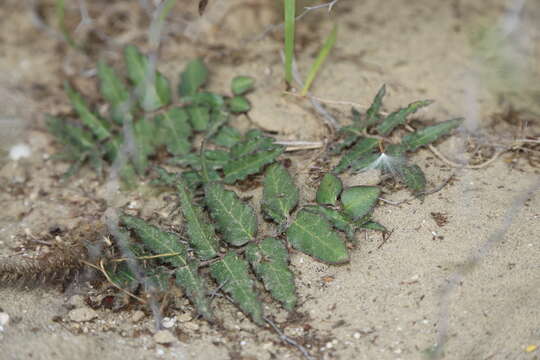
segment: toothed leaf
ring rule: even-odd
[[[374,221],[369,221],[365,223],[361,225],[360,224],[360,228],[365,229],[383,232],[388,232],[386,228],[387,227],[385,227],[379,223]]]
[[[233,146],[241,140],[241,134],[235,128],[228,126],[223,126],[213,138],[212,141],[216,144],[225,147],[229,148]]]
[[[211,275],[222,289],[229,294],[242,311],[251,317],[254,322],[260,325],[264,324],[262,305],[258,298],[256,293],[253,288],[253,282],[249,274],[246,261],[241,259],[235,254],[231,252],[226,255],[223,259],[214,263],[210,266]]]
[[[462,118],[456,118],[458,119],[453,119],[431,126],[426,127],[411,134],[409,134],[403,137],[402,142],[407,148],[407,150],[412,151],[416,150],[420,147],[427,145],[435,141],[442,136],[448,134],[453,130],[457,128],[462,124],[463,120]]]
[[[355,160],[351,165],[351,171],[352,173],[356,173],[368,170],[374,167],[373,166],[373,165],[381,155],[381,153],[377,152],[375,153],[371,153],[363,156]]]
[[[229,162],[223,167],[224,175],[225,175],[223,181],[226,183],[231,184],[239,180],[243,180],[248,176],[260,172],[264,166],[273,162],[284,152],[284,147],[276,145],[270,150],[257,152]]]
[[[189,153],[191,146],[190,137],[192,134],[192,129],[188,122],[188,116],[185,110],[181,108],[172,108],[164,113],[156,116],[154,119],[156,130],[157,128],[155,141],[157,145],[165,145],[170,153],[174,155],[183,155]]]
[[[125,116],[124,112],[130,110],[128,107],[129,93],[121,78],[117,76],[113,68],[109,66],[103,61],[98,61],[98,76],[100,80],[100,91],[104,99],[110,104],[110,108],[109,112],[113,120],[118,124],[122,124]]]
[[[125,48],[124,55],[128,76],[137,88],[137,93],[139,98],[139,102],[142,108],[146,111],[154,111],[170,103],[171,97],[171,92],[168,80],[160,73],[153,68],[147,57],[142,54],[134,45],[129,45]]]
[[[209,169],[220,169],[230,161],[231,159],[228,153],[220,150],[205,150],[203,154],[205,158],[206,164]],[[170,160],[170,162],[178,165],[185,166],[190,166],[195,169],[199,170],[202,168],[201,157],[199,153],[192,153],[176,158]]]
[[[412,190],[415,195],[418,195],[424,191],[426,186],[426,181],[424,173],[421,168],[417,165],[411,165],[409,166],[405,166],[401,167],[399,174],[402,179],[407,187]]]
[[[236,76],[231,82],[231,89],[233,94],[236,95],[242,95],[248,92],[253,89],[255,81],[252,77],[244,76]]]
[[[196,59],[189,62],[184,70],[181,75],[180,83],[178,89],[180,96],[184,96],[193,95],[197,92],[200,87],[206,83],[208,76],[208,70],[203,61],[199,59]]]
[[[293,179],[285,168],[280,164],[273,164],[267,168],[265,173],[264,182],[262,206],[262,210],[268,215],[277,223],[282,223],[287,220],[291,211],[294,209],[298,202],[299,198],[299,192],[295,184]]]
[[[343,155],[338,164],[333,170],[332,172],[337,173],[341,173],[348,169],[354,162],[362,156],[376,148],[378,144],[378,140],[373,138],[362,138]]]
[[[319,187],[316,194],[316,199],[317,203],[325,205],[335,205],[340,194],[343,188],[340,178],[333,174],[327,173],[323,178],[320,183]]]
[[[272,296],[283,304],[284,308],[290,311],[294,309],[297,302],[295,291],[294,274],[288,269],[288,253],[286,248],[281,241],[273,238],[266,238],[257,245],[252,243],[246,247],[246,257],[253,268],[258,277],[262,279],[266,289],[271,292]]]
[[[185,219],[187,232],[190,244],[192,245],[199,258],[203,260],[207,260],[217,256],[219,249],[219,240],[216,235],[214,228],[203,213],[201,208],[197,206],[189,189],[186,184],[181,178],[177,178],[176,180],[180,203],[180,206]]]
[[[429,105],[434,102],[430,100],[424,100],[422,101],[417,101],[410,104],[405,108],[400,109],[392,113],[385,118],[377,127],[378,133],[384,136],[388,135],[393,129],[399,125],[404,124],[408,116],[414,113],[420,109]]]
[[[236,246],[241,246],[250,241],[254,240],[257,229],[257,220],[253,208],[247,204],[243,203],[234,192],[224,189],[223,185],[215,183],[211,183],[205,186],[205,194],[206,202],[210,210],[212,218],[216,221],[218,228],[224,236],[224,240],[230,244]]]
[[[296,218],[287,231],[287,238],[290,244],[296,249],[324,262],[334,264],[344,263],[349,261],[347,250],[343,241],[337,233],[333,231],[327,220],[321,214],[315,214],[303,209],[299,211]]]
[[[194,130],[199,131],[203,131],[207,130],[210,119],[210,109],[205,106],[189,106],[187,109],[189,113],[189,118]]]
[[[335,209],[319,205],[311,206],[303,208],[309,211],[321,214],[327,220],[337,229],[349,233],[354,232],[354,223],[346,216],[341,212]]]
[[[341,195],[341,201],[343,205],[343,210],[345,214],[353,220],[357,220],[370,213],[377,202],[381,192],[379,188],[374,186],[356,186],[345,189]]]
[[[207,320],[212,322],[214,318],[210,304],[208,294],[208,288],[203,278],[198,274],[198,264],[191,260],[186,266],[176,269],[175,274],[176,282],[195,306],[197,312]]]

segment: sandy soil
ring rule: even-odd
[[[424,149],[413,158],[425,170],[431,187],[438,186],[454,172],[454,181],[423,201],[412,200],[397,206],[381,203],[374,217],[394,232],[387,239],[376,233],[359,234],[359,245],[352,253],[349,265],[329,266],[297,253],[292,254],[300,302],[298,318],[288,319],[277,309],[277,322],[287,334],[305,345],[316,359],[420,359],[444,336],[443,359],[540,359],[540,309],[536,301],[540,298],[540,224],[539,171],[523,157],[506,154],[482,170],[453,169]],[[403,2],[367,0],[360,3],[342,0],[328,16],[324,10],[308,15],[300,24],[297,54],[300,70],[305,73],[334,20],[340,24],[338,43],[312,91],[319,98],[367,104],[383,82],[389,86],[385,110],[427,97],[437,102],[419,115],[419,119],[429,121],[467,115],[466,127],[485,144],[509,145],[519,133],[518,127],[493,121],[494,115],[505,111],[508,102],[533,114],[527,114],[527,136],[540,135],[538,90],[540,29],[534,21],[540,16],[540,5],[528,0],[523,16],[523,34],[533,46],[520,48],[517,60],[525,79],[512,88],[494,80],[498,73],[477,62],[469,41],[472,31],[488,21],[500,19],[506,9],[502,0],[492,1],[489,6],[476,1],[416,1],[404,6]],[[4,156],[0,163],[0,260],[26,253],[22,245],[47,237],[54,226],[68,232],[101,217],[106,207],[133,204],[144,215],[167,213],[166,194],[149,198],[147,188],[109,198],[99,179],[87,168],[65,185],[58,181],[68,165],[51,160],[56,148],[43,127],[43,113],[60,113],[69,108],[61,87],[67,77],[92,97],[95,92],[94,79],[84,76],[100,56],[118,61],[117,49],[111,44],[86,57],[69,50],[63,42],[34,27],[27,9],[20,1],[5,0],[0,7],[0,82],[0,115],[21,120],[3,122],[0,135],[1,151],[20,141],[30,145],[32,156],[16,162]],[[92,322],[70,322],[69,311],[84,305],[88,287],[70,287],[63,294],[58,288],[0,289],[0,311],[10,315],[10,321],[0,333],[0,359],[120,359],[301,359],[299,351],[283,344],[273,332],[257,328],[231,305],[217,301],[224,321],[222,329],[194,319],[188,301],[180,299],[169,316],[177,318],[172,330],[177,338],[170,346],[155,344],[153,317],[138,319],[135,310],[116,312],[101,308]],[[203,19],[195,18],[196,3],[177,10],[179,28],[163,41],[159,67],[174,80],[185,63],[195,56],[204,56],[213,71],[210,89],[226,92],[230,78],[241,73],[257,78],[258,90],[251,95],[253,123],[265,129],[277,131],[279,139],[324,140],[329,132],[307,102],[283,95],[278,36],[269,36],[260,41],[249,41],[278,19],[274,8],[264,1],[211,2]],[[290,155],[305,197],[312,196],[307,169],[320,156],[315,150]],[[144,45],[144,16],[140,14],[130,31],[119,30],[118,38]],[[451,158],[465,157],[464,134],[446,140],[439,148]],[[339,120],[348,121],[350,105],[332,104],[327,109]],[[374,182],[373,176],[347,177],[348,185]],[[395,202],[409,197],[408,192],[401,190],[384,195]],[[118,12],[125,11],[127,2],[117,1]],[[33,251],[47,251],[36,242]],[[44,15],[50,14],[51,7],[43,8]]]

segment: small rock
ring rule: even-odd
[[[173,342],[177,340],[176,339],[172,333],[168,330],[159,330],[153,337],[154,341],[159,344],[168,344]]]
[[[194,318],[193,317],[190,313],[184,313],[182,314],[177,316],[178,321],[182,323],[190,321]]]
[[[83,322],[90,321],[98,317],[98,316],[97,312],[90,308],[85,307],[87,308],[78,308],[71,310],[68,314],[68,315],[71,320],[71,321],[78,322]]]
[[[143,311],[139,310],[138,310],[134,312],[131,317],[131,322],[136,323],[143,319],[145,317],[145,313]]]
[[[84,297],[80,295],[74,295],[70,297],[68,301],[68,304],[74,306],[72,307],[77,307],[81,308],[86,306],[86,303]]]
[[[4,331],[5,327],[9,324],[10,318],[8,314],[4,312],[0,312],[0,332]]]
[[[171,328],[175,325],[176,321],[176,318],[174,318],[164,317],[161,322],[162,326],[167,329]]]
[[[187,330],[198,330],[200,326],[196,323],[192,322],[187,322],[183,324],[183,327]]]

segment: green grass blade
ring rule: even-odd
[[[295,185],[294,180],[285,168],[280,164],[273,164],[266,169],[264,180],[262,207],[263,211],[275,221],[280,224],[287,220],[291,211],[296,207],[299,199],[299,190]]]
[[[230,294],[232,298],[238,305],[242,311],[250,316],[254,322],[260,325],[264,325],[262,305],[253,288],[253,282],[249,274],[247,264],[245,260],[241,259],[235,254],[230,252],[221,260],[212,264],[210,267],[211,274],[218,284],[226,292]]]
[[[312,84],[320,69],[333,47],[335,43],[337,36],[337,25],[334,26],[326,40],[317,57],[312,65],[310,69],[303,88],[300,94],[302,96],[306,96]]]
[[[258,244],[249,244],[246,248],[246,257],[257,275],[263,282],[267,290],[271,292],[272,296],[283,304],[284,308],[290,311],[294,310],[297,302],[295,291],[294,274],[288,269],[288,252],[285,246],[280,240],[272,238],[266,238]]]
[[[284,0],[284,42],[285,50],[284,48],[285,58],[285,80],[289,86],[292,86],[293,77],[292,68],[294,54],[295,38],[295,6],[296,8],[295,0]]]
[[[343,241],[337,233],[333,231],[329,223],[322,215],[313,213],[302,208],[298,213],[296,218],[287,231],[287,238],[290,244],[296,249],[324,262],[332,264],[338,264],[348,262],[349,260],[347,249]]]
[[[211,214],[223,236],[225,241],[234,246],[241,246],[254,239],[257,231],[257,219],[253,208],[247,204],[243,203],[233,191],[226,190],[221,184],[215,183],[208,183],[205,188],[205,198]]]

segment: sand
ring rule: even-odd
[[[304,344],[315,359],[422,359],[434,346],[444,359],[539,359],[540,338],[540,242],[539,168],[531,165],[524,156],[507,153],[488,166],[479,170],[451,168],[427,150],[420,150],[412,159],[426,171],[430,189],[439,186],[454,173],[453,180],[435,194],[396,205],[381,203],[373,217],[393,232],[386,238],[375,232],[358,233],[358,245],[351,253],[351,262],[341,266],[325,265],[297,252],[291,255],[300,302],[297,319],[289,319],[272,305],[270,311],[286,334]],[[367,105],[383,82],[389,86],[384,108],[388,111],[426,97],[437,102],[416,117],[428,123],[466,115],[466,127],[481,145],[507,146],[521,134],[518,127],[496,122],[493,115],[504,112],[509,103],[528,112],[526,135],[539,137],[538,96],[540,31],[535,24],[540,8],[534,1],[526,2],[522,22],[527,45],[518,51],[519,72],[527,75],[511,86],[497,80],[497,72],[480,61],[470,43],[471,34],[483,24],[499,21],[506,8],[504,2],[444,1],[418,0],[405,7],[401,1],[341,1],[329,16],[324,10],[306,16],[298,26],[300,44],[296,52],[300,70],[304,75],[334,21],[340,25],[337,45],[311,91],[319,98]],[[63,185],[58,180],[68,165],[51,159],[57,149],[44,127],[44,113],[60,113],[69,108],[61,87],[67,77],[88,93],[95,94],[95,79],[82,76],[83,70],[93,69],[95,60],[73,53],[59,40],[36,29],[27,8],[19,1],[6,0],[0,8],[0,65],[3,90],[20,101],[0,99],[0,113],[22,119],[1,128],[0,138],[3,151],[19,141],[31,146],[31,157],[14,162],[4,155],[0,163],[0,260],[24,254],[23,240],[39,239],[56,226],[70,231],[91,220],[98,220],[107,206],[123,206],[131,202],[145,215],[168,213],[163,194],[153,200],[146,188],[108,198],[102,182],[87,168]],[[156,328],[149,312],[141,318],[134,309],[117,312],[98,307],[97,318],[89,322],[72,321],[69,310],[87,307],[84,299],[98,290],[72,286],[64,293],[58,288],[0,289],[0,310],[11,318],[0,333],[0,359],[10,359],[302,359],[300,352],[284,344],[271,330],[258,328],[225,301],[217,300],[222,328],[192,318],[192,307],[181,298],[169,316],[173,318],[170,330],[176,340],[168,346],[158,344],[153,337]],[[283,94],[278,36],[247,42],[279,19],[270,3],[253,1],[210,2],[205,19],[186,22],[185,37],[177,35],[164,39],[159,68],[174,79],[189,59],[203,55],[212,70],[211,90],[225,92],[233,75],[252,75],[257,81],[257,90],[248,97],[254,106],[250,114],[254,125],[277,132],[281,140],[325,141],[329,132],[308,102]],[[314,195],[305,169],[318,158],[317,150],[288,154],[300,177],[298,182],[305,197]],[[465,131],[437,146],[453,160],[466,156]],[[349,120],[350,104],[327,104],[328,111],[342,122]],[[378,179],[371,174],[345,178],[348,185],[371,183]],[[411,198],[408,191],[401,190],[383,195],[392,202]],[[144,45],[144,23],[141,19],[139,32],[125,37]],[[175,11],[195,12],[196,3]],[[245,119],[237,119],[238,125],[246,127]]]

